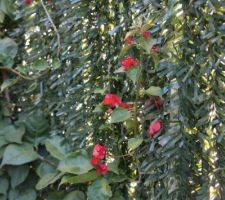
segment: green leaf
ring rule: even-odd
[[[108,162],[109,171],[111,171],[117,174],[119,174],[119,168],[118,170],[119,160],[114,160],[113,162],[109,163]]]
[[[101,180],[97,180],[88,187],[87,196],[88,196],[88,200],[106,200],[110,199],[111,196],[112,198],[112,194],[111,187],[109,185],[108,181],[105,179],[99,179]]]
[[[0,9],[0,23],[3,23],[5,18],[5,16],[4,11],[3,13]]]
[[[39,177],[41,177],[47,174],[56,172],[56,169],[52,166],[47,163],[43,162],[41,163],[39,163],[41,164],[37,167],[36,172]],[[52,159],[47,157],[48,160],[52,161]]]
[[[90,160],[85,152],[75,152],[70,155],[65,159],[60,161],[58,168],[60,171],[75,174],[83,174],[87,172],[93,168],[94,167],[90,164]]]
[[[121,108],[118,108],[114,110],[111,116],[110,123],[117,123],[125,121],[130,118],[131,118],[131,116],[130,112],[125,109]]]
[[[0,63],[5,66],[8,67],[12,67],[14,63],[14,59],[17,53],[18,47],[16,43],[12,39],[8,38],[2,38],[4,39],[0,39]]]
[[[47,174],[42,177],[41,178],[38,182],[36,186],[37,191],[38,190],[41,190],[45,188],[49,185],[55,182],[60,178],[62,177],[64,173],[60,173],[56,172],[55,173],[51,173]]]
[[[0,10],[4,12],[6,14],[10,16],[12,15],[14,8],[13,7],[14,3],[13,5],[14,1],[12,0],[1,0],[0,3]]]
[[[16,143],[21,144],[22,142],[22,138],[25,133],[25,127],[23,126],[18,127],[20,128],[15,128],[15,126],[11,125],[6,127],[2,130],[5,132],[5,137],[6,141],[13,143]]]
[[[86,199],[84,193],[80,191],[73,191],[71,192],[64,197],[63,200],[85,200]]]
[[[132,138],[128,140],[128,148],[131,150],[133,150],[140,146],[143,141],[143,138],[141,137],[134,137],[136,138]]]
[[[0,177],[0,194],[2,194],[6,195],[7,193],[7,191],[9,187],[9,183],[8,179],[4,177]]]
[[[42,110],[36,110],[31,113],[25,118],[24,122],[26,126],[26,128],[28,132],[31,136],[35,136],[35,137],[43,135],[48,133],[49,128],[49,124],[48,121],[45,116]]]
[[[37,196],[36,191],[32,189],[26,189],[24,190],[19,190],[21,191],[15,190],[11,190],[9,193],[9,200],[36,200]]]
[[[55,59],[52,61],[52,65],[54,69],[58,69],[61,65],[61,63],[59,59]]]
[[[141,47],[149,54],[151,53],[151,48],[156,44],[157,40],[150,37],[149,39],[145,39],[141,37],[138,41]]]
[[[0,136],[0,148],[7,144],[9,143],[6,141],[5,136],[1,135]]]
[[[18,79],[6,79],[8,80],[4,80],[4,81],[1,85],[0,93],[1,92],[2,92],[6,89],[7,89],[17,83]]]
[[[49,66],[46,60],[40,59],[41,60],[37,60],[33,63],[32,68],[33,70],[42,71],[47,69],[48,67],[49,69]]]
[[[49,153],[55,158],[61,160],[65,159],[66,157],[66,149],[65,145],[64,147],[62,143],[63,141],[65,139],[59,136],[55,136],[50,139],[47,139],[45,143],[46,148]]]
[[[6,147],[6,148],[3,155],[3,159],[1,165],[7,165],[5,164],[12,165],[20,165],[36,160],[38,157],[37,153],[34,150],[32,145],[28,144],[19,145],[17,144],[11,144]]]
[[[127,73],[128,77],[132,80],[133,84],[136,84],[139,72],[139,68],[135,67],[130,69],[127,71]]]
[[[60,185],[67,183],[71,184],[84,183],[95,180],[99,177],[101,176],[95,172],[97,171],[89,171],[91,172],[87,172],[87,173],[76,176],[72,175],[68,175],[64,176],[61,180]]]
[[[145,94],[152,96],[158,96],[162,97],[163,92],[161,88],[160,87],[152,86],[151,87],[146,90],[145,89]]]
[[[11,166],[8,168],[8,172],[11,179],[11,186],[14,190],[15,188],[15,187],[22,183],[27,177],[29,172],[29,166],[27,165],[23,165],[19,166]]]

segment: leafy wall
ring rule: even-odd
[[[224,140],[225,68],[224,41],[225,27],[224,22],[225,2],[217,0],[196,0],[192,1],[178,0],[159,1],[149,0],[140,1],[134,0],[107,1],[103,0],[56,0],[49,1],[37,0],[28,5],[21,1],[0,0],[1,39],[0,43],[1,83],[0,106],[0,200],[25,200],[46,199],[50,200],[91,199],[185,199],[224,199]],[[134,128],[135,111],[130,111],[133,117],[125,122],[109,123],[110,115],[102,103],[106,93],[114,93],[120,96],[124,102],[129,102],[135,105],[138,128]],[[106,158],[110,169],[104,176],[97,174],[89,162],[93,147],[97,142],[108,148]],[[140,61],[142,68],[139,87],[132,74],[116,73],[120,67],[120,61],[127,55],[132,55]],[[155,120],[162,120],[163,129],[153,137],[148,136],[148,125]],[[125,37],[131,29],[139,46],[126,44]],[[151,38],[143,43],[139,40],[143,31],[151,32]],[[153,104],[155,96],[161,96],[162,104],[159,109]],[[151,91],[146,93],[151,86],[160,87],[160,95]],[[157,45],[158,52],[148,51],[152,45]],[[138,87],[140,95],[136,100]]]

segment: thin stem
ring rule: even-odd
[[[138,117],[138,101],[140,93],[141,80],[142,62],[142,58],[143,60],[142,56],[143,52],[141,50],[140,52],[140,63],[138,71],[137,79],[136,90],[136,96],[134,104],[134,135],[137,135],[139,130]]]
[[[3,93],[5,93],[5,97],[8,103],[9,101],[10,103],[10,95],[8,87],[6,90],[5,88],[5,92]],[[8,79],[7,73],[3,70],[2,72],[2,76],[3,80],[4,81]]]
[[[38,158],[42,161],[46,163],[55,168],[57,168],[57,164],[56,164],[53,162],[47,159],[42,156],[39,155]]]
[[[26,76],[22,74],[16,70],[11,68],[5,67],[0,67],[0,70],[6,70],[11,72],[26,80],[34,80],[34,78],[31,78]]]
[[[43,0],[41,0],[41,4],[46,14],[48,19],[52,26],[55,33],[57,37],[57,47],[58,45],[57,50],[57,57],[59,56],[60,52],[61,41],[59,32],[57,28],[56,27],[56,26],[53,21],[51,16],[48,11],[44,3],[43,4]]]

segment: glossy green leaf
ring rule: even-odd
[[[72,184],[85,183],[87,182],[96,180],[96,179],[101,176],[95,172],[97,171],[92,171],[76,176],[72,175],[68,175],[64,176],[61,180],[60,185],[67,183]]]
[[[85,152],[75,152],[70,155],[65,159],[60,161],[59,163],[58,170],[61,170],[59,171],[75,174],[82,174],[86,173],[94,167],[90,164],[90,159]]]
[[[59,136],[55,136],[51,138],[46,140],[45,145],[47,150],[53,157],[57,159],[62,160],[66,158],[66,146],[62,144],[62,143],[64,139],[65,138],[63,138]]]
[[[41,60],[37,60],[33,63],[32,68],[34,70],[41,71],[45,70],[49,68],[49,66],[46,60],[40,59]]]
[[[19,165],[23,164],[36,160],[38,157],[37,153],[34,150],[32,145],[28,144],[19,145],[17,144],[11,144],[7,146],[4,152],[2,161],[1,165],[7,165],[5,164],[12,165]]]
[[[6,195],[7,193],[7,191],[9,187],[9,182],[7,178],[5,177],[1,177],[0,175],[0,194]]]
[[[71,192],[64,197],[63,200],[85,200],[86,199],[84,193],[80,191],[73,191]]]
[[[134,84],[136,84],[138,77],[139,72],[139,68],[135,67],[132,68],[127,71],[128,78],[129,77],[131,79]]]
[[[107,180],[103,178],[98,180],[97,180],[91,184],[88,188],[88,190],[87,195],[89,200],[106,200],[110,199],[111,196],[112,198],[112,193],[111,188]]]
[[[12,86],[16,84],[18,80],[16,79],[8,79],[4,81],[1,85],[0,91],[2,92]]]
[[[62,177],[64,173],[60,173],[57,172],[53,173],[46,174],[42,177],[41,177],[36,186],[36,188],[37,190],[41,190],[45,188],[49,185],[55,182],[60,178]]]
[[[135,149],[141,145],[143,141],[143,138],[141,137],[136,137],[134,138],[130,138],[128,141],[128,147],[130,150],[134,150]]]
[[[29,166],[27,165],[22,165],[18,166],[11,166],[8,168],[8,172],[11,180],[11,186],[14,190],[15,188],[15,187],[22,183],[27,178],[29,171]]]
[[[6,141],[12,143],[16,143],[21,144],[22,142],[22,138],[25,133],[25,128],[24,126],[20,126],[19,128],[14,127],[16,126],[11,125],[6,127],[1,131],[5,132],[4,136],[5,136]]]
[[[37,196],[36,191],[32,189],[27,189],[23,190],[10,190],[9,195],[9,200],[36,200]]]
[[[125,109],[119,108],[118,108],[114,110],[111,116],[110,123],[117,123],[125,121],[130,118],[131,118],[131,116],[130,112]]]
[[[161,88],[160,87],[153,86],[149,87],[146,91],[145,89],[145,94],[152,96],[158,96],[162,97],[163,92]]]

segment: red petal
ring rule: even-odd
[[[131,56],[129,56],[120,61],[120,63],[125,71],[126,71],[138,64],[138,61]]]
[[[126,42],[127,44],[131,44],[134,43],[134,39],[132,35],[131,35],[127,37]]]
[[[97,165],[99,160],[98,159],[97,157],[93,157],[90,161],[91,164],[93,165]]]
[[[106,174],[108,170],[108,166],[102,163],[99,163],[96,170],[96,173],[98,173],[102,175]]]
[[[122,102],[120,98],[121,97],[116,96],[118,95],[112,94],[108,93],[110,94],[106,94],[103,101],[104,105],[108,105],[112,107],[114,107],[118,105]]]
[[[151,124],[150,125],[148,131],[149,135],[152,136],[153,136],[161,130],[162,126],[162,122],[160,121],[156,121]]]
[[[131,104],[127,104],[122,102],[120,105],[120,107],[125,108],[123,109],[128,109],[128,110],[132,108],[133,106]]]
[[[104,159],[107,149],[107,147],[103,146],[99,145],[101,144],[96,144],[94,147],[93,152],[93,156],[101,160]]]
[[[151,33],[147,31],[146,31],[142,33],[142,36],[146,39],[148,39],[150,37]]]

